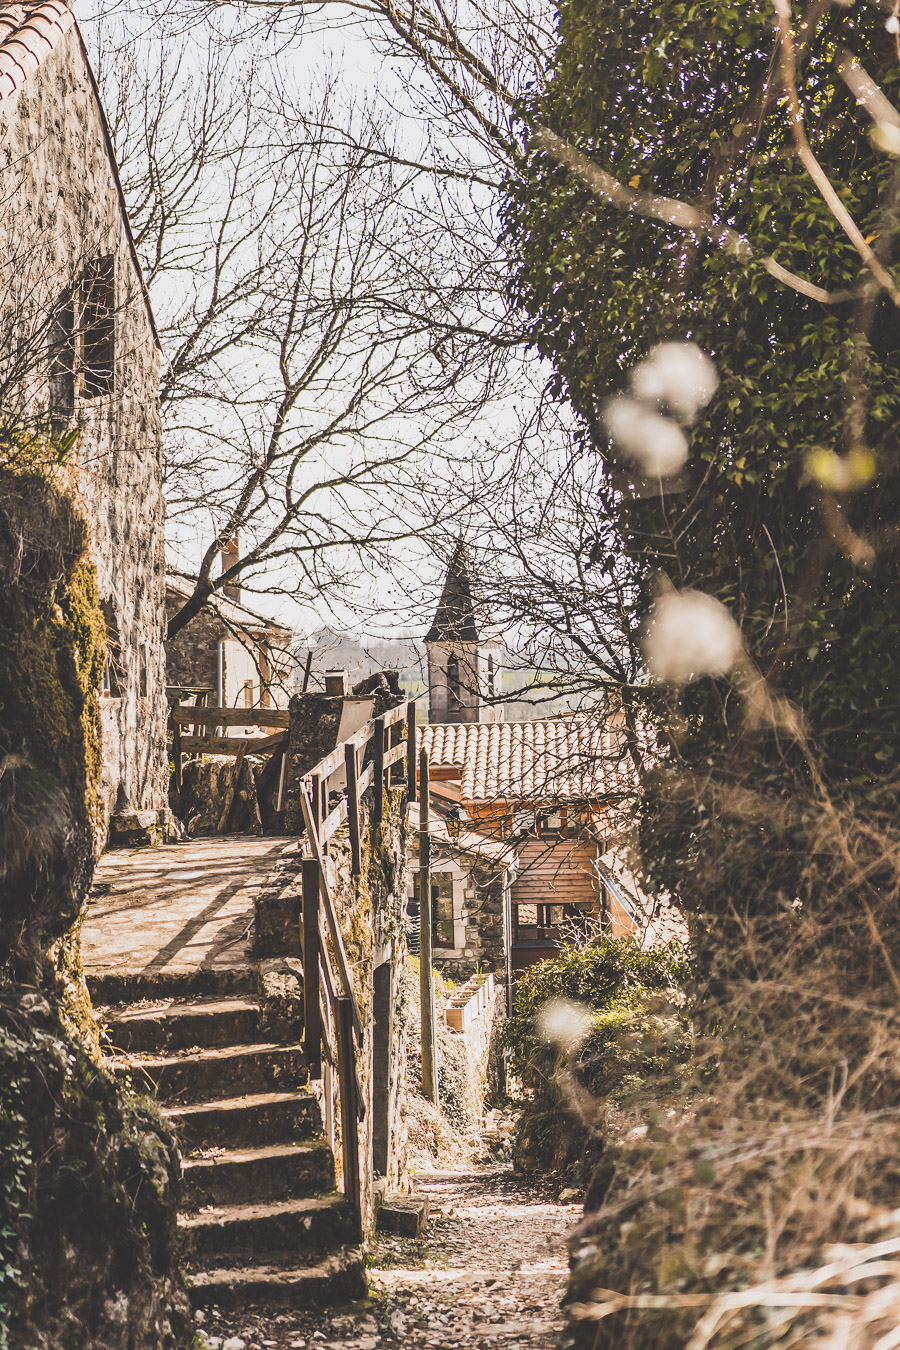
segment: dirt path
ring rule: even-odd
[[[488,1168],[462,1172],[421,1174],[417,1183],[432,1203],[429,1230],[420,1240],[378,1236],[373,1249],[374,1264],[369,1272],[371,1296],[367,1304],[321,1312],[266,1313],[249,1308],[240,1313],[207,1314],[201,1326],[214,1350],[387,1350],[401,1345],[407,1350],[479,1350],[551,1350],[563,1326],[560,1304],[567,1267],[565,1235],[580,1217],[580,1207],[559,1205],[544,1191],[525,1186],[504,1169]]]

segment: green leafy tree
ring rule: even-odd
[[[507,182],[506,229],[514,261],[513,294],[528,317],[532,341],[555,365],[555,391],[576,408],[585,440],[604,460],[618,492],[619,567],[635,581],[646,612],[662,590],[698,590],[722,602],[739,628],[743,650],[728,678],[681,678],[649,694],[667,748],[666,771],[648,779],[643,841],[646,867],[700,915],[693,935],[708,968],[721,964],[724,928],[707,923],[710,912],[740,921],[768,916],[781,951],[789,930],[826,901],[844,912],[852,936],[867,905],[877,926],[896,898],[896,871],[879,838],[851,867],[845,811],[874,810],[890,801],[900,724],[897,673],[900,609],[896,424],[900,413],[900,317],[894,280],[900,172],[892,155],[900,119],[888,100],[900,76],[894,21],[869,4],[819,5],[793,19],[785,7],[641,0],[629,7],[565,0],[558,7],[558,41],[546,85],[522,106],[526,154]],[[691,450],[683,471],[658,477],[624,455],[608,402],[657,343],[692,342],[715,361],[719,388],[695,419],[681,417]],[[652,411],[672,413],[663,398]]]

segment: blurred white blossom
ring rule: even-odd
[[[647,357],[632,369],[630,379],[632,390],[637,397],[646,402],[666,405],[674,414],[691,420],[712,398],[718,385],[718,378],[714,363],[696,344],[689,342],[667,342],[656,345]]]
[[[642,403],[625,395],[617,395],[606,404],[603,416],[607,431],[624,452],[648,476],[664,477],[678,472],[685,464],[688,453],[688,443],[684,433],[676,422],[648,408]]]
[[[591,1026],[591,1011],[585,1005],[561,998],[548,1001],[537,1015],[537,1029],[540,1036],[548,1042],[570,1051],[578,1048],[589,1033]]]
[[[704,676],[721,676],[727,674],[738,661],[742,648],[740,631],[725,606],[711,596],[693,589],[662,595],[653,605],[644,642],[644,654],[651,677],[657,682],[684,685]]]

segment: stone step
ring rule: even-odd
[[[335,1187],[335,1167],[333,1154],[326,1140],[320,1139],[297,1144],[285,1144],[254,1148],[226,1150],[208,1158],[191,1158],[183,1161],[182,1203],[185,1210],[197,1210],[204,1206],[275,1202],[306,1197],[333,1191]]]
[[[163,1108],[163,1114],[175,1129],[183,1154],[201,1147],[258,1145],[306,1139],[322,1134],[321,1108],[317,1098],[306,1092],[274,1092],[253,1094],[184,1106]]]
[[[113,1062],[112,1069],[118,1079],[130,1079],[135,1089],[154,1092],[162,1106],[168,1106],[232,1099],[239,1093],[254,1094],[285,1091],[305,1087],[309,1081],[301,1050],[297,1047],[271,1044],[243,1045],[172,1056],[153,1056],[135,1055]]]
[[[165,1007],[135,1007],[113,1012],[106,1020],[107,1037],[114,1050],[161,1054],[165,1052],[193,1047],[212,1048],[270,1039],[261,1034],[259,1026],[260,1010],[256,1001],[245,998],[222,998],[193,1003],[171,1002]]]
[[[313,1254],[319,1255],[356,1239],[356,1223],[351,1207],[338,1191],[327,1195],[264,1204],[256,1203],[224,1206],[194,1215],[184,1215],[179,1218],[179,1236],[184,1259],[205,1264],[237,1256],[242,1261],[252,1261],[257,1253],[280,1252],[292,1258]]]
[[[215,1269],[188,1276],[189,1294],[194,1307],[218,1306],[223,1308],[240,1307],[255,1303],[271,1306],[301,1308],[346,1302],[365,1298],[368,1294],[362,1252],[358,1247],[329,1256],[319,1264],[310,1266],[254,1265],[232,1269]]]
[[[155,971],[143,969],[99,973],[95,971],[86,975],[87,984],[94,1006],[120,1004],[129,1005],[142,1000],[154,1000],[168,998],[185,1000],[204,997],[255,996],[257,992],[257,978],[254,968],[245,965],[232,967],[173,969]]]

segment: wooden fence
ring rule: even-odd
[[[356,1046],[363,1044],[364,1022],[355,993],[338,915],[326,873],[325,849],[330,838],[347,822],[350,842],[352,875],[361,875],[362,852],[360,801],[364,792],[373,787],[372,820],[376,826],[383,820],[385,786],[399,765],[410,801],[416,801],[415,703],[407,700],[368,722],[300,778],[299,788],[304,827],[302,838],[302,958],[304,974],[304,1050],[312,1079],[324,1078],[326,1131],[333,1147],[335,1104],[340,1110],[344,1191],[362,1225],[362,1198],[359,1162],[359,1123],[365,1119],[365,1102],[356,1059]],[[182,756],[202,753],[235,756],[231,786],[219,823],[220,832],[227,826],[245,754],[270,754],[270,761],[260,772],[260,780],[281,762],[277,810],[281,811],[287,753],[289,714],[285,709],[243,709],[174,705],[170,712],[176,791],[181,792]],[[229,736],[218,734],[231,727],[254,727],[271,733],[264,736]],[[344,781],[335,788],[332,781],[342,773]]]
[[[376,826],[383,819],[385,787],[394,765],[406,764],[404,777],[411,800],[415,800],[415,703],[406,701],[372,720],[319,762],[300,779],[299,790],[304,821],[302,883],[305,1054],[312,1078],[323,1078],[327,1134],[334,1143],[334,1089],[336,1076],[341,1125],[344,1192],[354,1207],[359,1227],[362,1221],[362,1197],[359,1164],[359,1126],[365,1117],[365,1103],[356,1060],[356,1046],[363,1043],[364,1023],[353,986],[338,915],[326,873],[324,850],[327,842],[346,821],[349,830],[352,875],[360,876],[362,863],[360,800],[367,788],[373,787],[372,820]],[[336,794],[329,785],[343,769],[344,779]]]
[[[228,790],[218,824],[219,832],[224,832],[230,819],[246,753],[270,757],[258,774],[251,772],[251,809],[261,832],[260,796],[275,772],[280,770],[276,810],[281,811],[287,758],[289,710],[269,708],[245,709],[176,704],[170,709],[169,724],[171,730],[175,789],[180,801],[182,790],[183,758],[203,754],[234,757],[235,761]],[[221,734],[234,727],[262,730],[269,735],[246,736]],[[185,734],[184,728],[190,728],[190,734]]]

